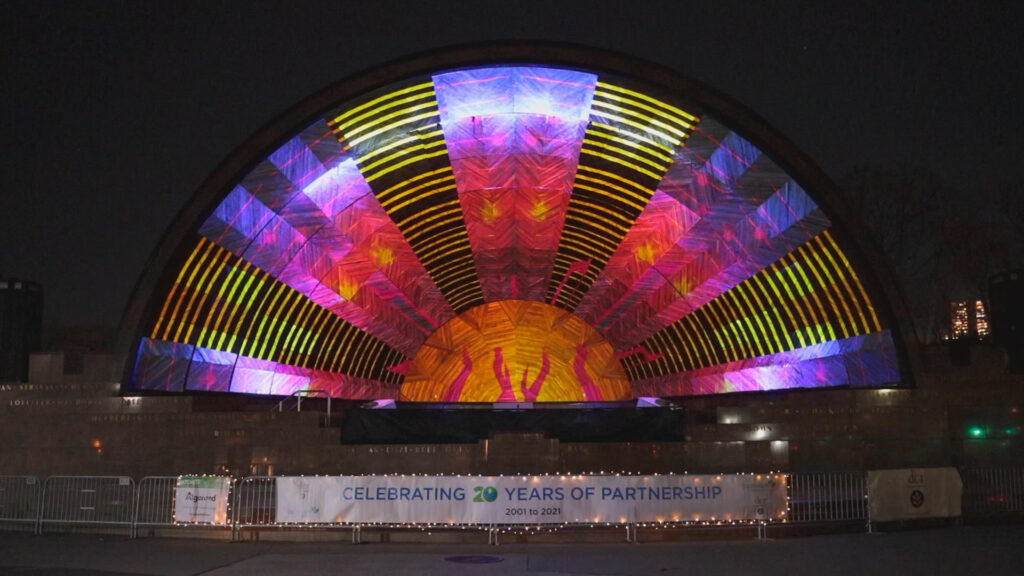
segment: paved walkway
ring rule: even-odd
[[[18,576],[169,576],[356,575],[377,576],[405,575],[484,576],[513,574],[554,575],[749,574],[760,576],[779,574],[788,576],[845,574],[890,575],[1024,575],[1024,525],[961,527],[881,534],[848,534],[763,541],[669,542],[639,544],[509,544],[496,547],[460,544],[378,544],[262,542],[231,543],[223,541],[164,538],[129,539],[118,536],[0,533],[0,574]]]

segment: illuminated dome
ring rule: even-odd
[[[301,390],[322,390],[341,398],[395,398],[425,401],[553,401],[608,400],[806,387],[895,385],[901,381],[900,347],[891,309],[868,262],[826,205],[828,180],[752,114],[706,88],[648,64],[569,46],[500,46],[439,52],[383,67],[338,84],[308,99],[240,148],[207,182],[166,236],[126,315],[127,389],[177,392],[206,391],[285,395]]]
[[[401,397],[413,401],[446,402],[488,402],[583,401],[592,402],[625,400],[632,397],[629,383],[613,348],[596,330],[568,311],[545,303],[517,300],[500,300],[467,310],[435,331],[418,350],[405,377]]]

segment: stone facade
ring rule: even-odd
[[[229,473],[237,476],[271,474],[471,473],[496,474],[575,472],[654,472],[827,471],[956,465],[973,467],[1018,465],[1024,458],[1024,376],[1008,374],[1000,351],[978,344],[970,366],[953,366],[944,347],[925,349],[925,373],[918,375],[918,388],[902,390],[802,390],[680,399],[685,412],[685,442],[567,443],[533,434],[501,434],[474,444],[342,445],[338,426],[343,410],[327,422],[322,411],[277,412],[271,401],[183,396],[121,397],[104,357],[87,357],[82,375],[62,375],[59,354],[33,357],[35,380],[28,383],[0,383],[0,475],[126,475],[130,476]]]

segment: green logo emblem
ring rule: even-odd
[[[497,499],[498,493],[497,489],[492,486],[478,486],[473,488],[476,494],[473,500],[475,502],[493,502]]]

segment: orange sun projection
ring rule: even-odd
[[[593,328],[572,313],[548,304],[534,301],[506,300],[474,307],[441,326],[421,347],[410,363],[401,392],[401,400],[431,402],[505,402],[618,401],[633,398],[628,379],[611,345]]]

